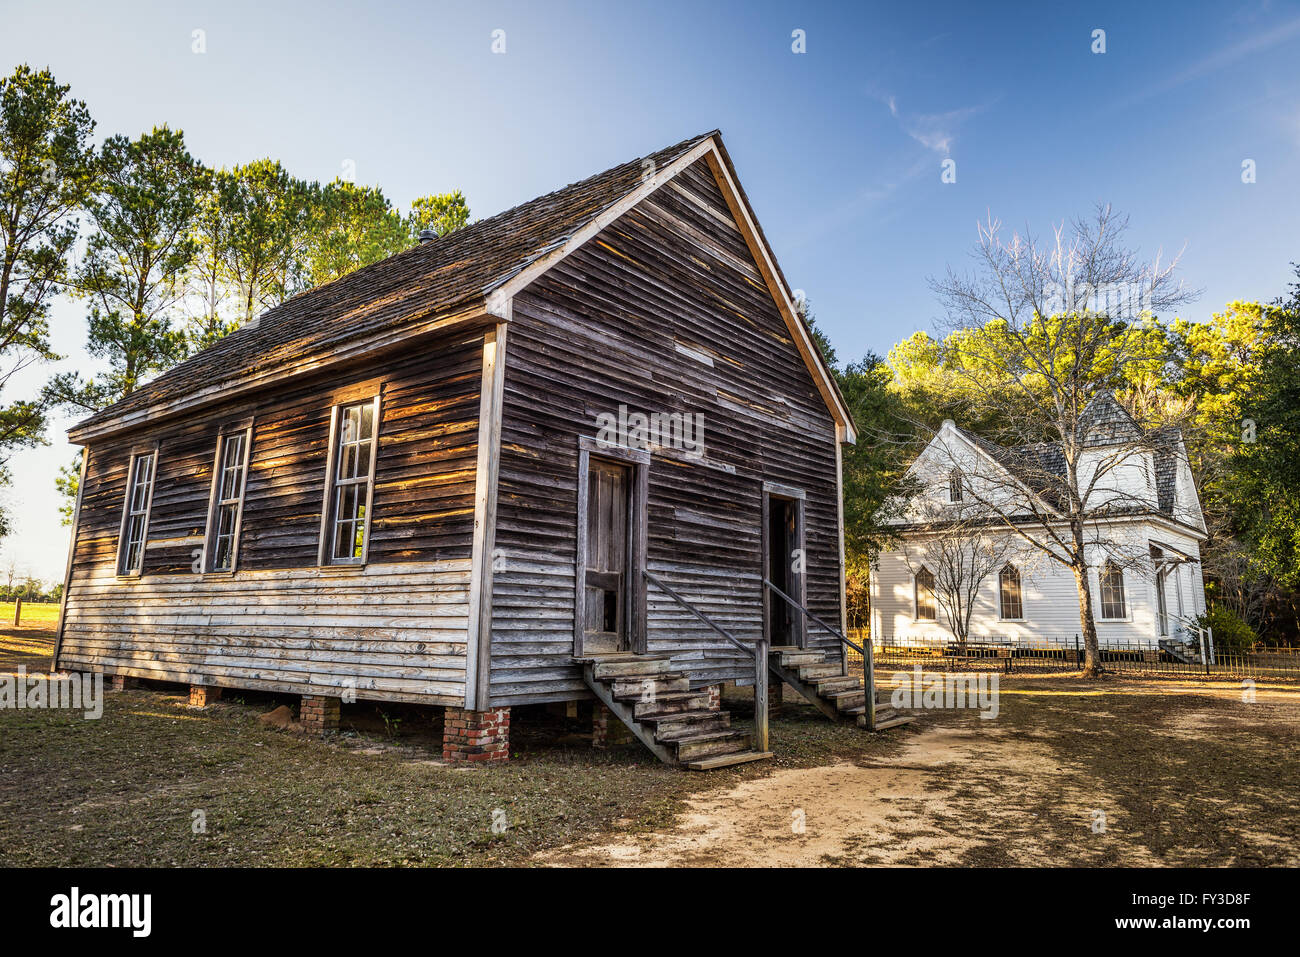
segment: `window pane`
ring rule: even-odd
[[[228,570],[232,567],[233,560],[234,531],[237,509],[237,505],[221,505],[218,512],[215,549],[213,559],[213,569]]]
[[[335,519],[335,536],[332,554],[335,559],[360,557],[360,550],[356,544],[364,534],[364,526],[358,524],[358,519],[364,519],[362,497],[365,487],[361,485],[349,485],[339,487],[336,492]]]
[[[936,619],[936,612],[933,593],[934,579],[933,574],[923,567],[916,575],[915,582],[916,617],[919,619],[932,620]]]
[[[351,443],[345,443],[340,446],[338,454],[338,463],[336,474],[336,479],[345,480],[355,477],[356,459],[356,445]]]
[[[368,439],[355,447],[355,452],[354,461],[356,470],[352,477],[364,478],[369,476],[371,445]]]
[[[1022,597],[1019,571],[1012,566],[1007,565],[1000,574],[1000,595],[1001,617],[1005,619],[1019,619],[1023,617]]]
[[[133,486],[131,498],[131,512],[144,512],[148,499],[148,495],[151,483],[152,463],[154,457],[150,454],[137,457],[133,478]]]
[[[329,554],[332,560],[346,560],[362,558],[368,517],[365,508],[369,492],[370,471],[373,464],[376,424],[374,402],[367,402],[339,408],[333,480],[335,486],[331,504],[330,528],[332,537]]]
[[[141,570],[145,532],[145,517],[148,507],[153,474],[154,454],[149,453],[136,456],[129,471],[129,485],[126,495],[126,520],[119,549],[119,573],[135,573]]]
[[[1101,577],[1101,613],[1103,618],[1118,619],[1126,617],[1124,587],[1122,570],[1113,565],[1108,565],[1102,569]]]
[[[354,443],[359,440],[360,409],[356,405],[343,409],[341,416],[340,440],[344,443]]]

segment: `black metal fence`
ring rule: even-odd
[[[1085,658],[1081,640],[1072,636],[1018,641],[990,639],[971,640],[963,644],[951,639],[916,639],[872,641],[873,657],[877,668],[909,668],[917,664],[933,670],[996,670],[1008,673],[1046,673],[1080,668]],[[1202,660],[1188,661],[1153,643],[1109,643],[1101,648],[1102,664],[1108,670],[1122,673],[1228,677],[1300,677],[1300,649],[1260,649],[1247,652],[1215,652],[1213,664]],[[854,630],[849,635],[861,644],[869,639],[866,630]],[[860,667],[862,657],[852,652],[849,660]]]

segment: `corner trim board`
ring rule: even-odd
[[[503,320],[484,336],[475,489],[474,531],[472,548],[467,645],[465,705],[466,710],[482,710],[490,706],[491,646],[493,596],[493,554],[495,547],[507,328],[507,322]]]

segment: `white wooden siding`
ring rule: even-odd
[[[1023,643],[1038,638],[1070,640],[1080,633],[1077,589],[1071,570],[1049,560],[1032,558],[1021,564],[1024,620],[1001,621],[997,575],[992,575],[982,584],[971,623],[971,637],[1007,639]],[[873,633],[890,641],[912,638],[926,640],[951,638],[941,607],[934,622],[914,620],[912,572],[901,549],[882,553],[873,569],[871,588]],[[1100,644],[1143,643],[1154,647],[1157,640],[1155,576],[1139,568],[1124,569],[1126,613],[1125,621],[1096,621]],[[1171,615],[1179,614],[1178,599],[1181,594],[1184,618],[1193,617],[1206,609],[1200,564],[1181,564],[1167,584],[1167,609]],[[1163,543],[1199,560],[1198,542],[1192,537],[1170,531],[1165,525],[1133,523],[1110,534],[1136,541]],[[1089,571],[1095,613],[1100,614],[1100,596],[1095,565]],[[917,565],[917,553],[913,550],[912,565]]]

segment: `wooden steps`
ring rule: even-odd
[[[689,689],[689,675],[673,667],[671,656],[620,653],[574,659],[583,665],[585,682],[601,702],[623,722],[642,743],[664,763],[693,770],[708,770],[771,758],[773,753],[755,751],[752,733],[732,728],[730,712],[710,709],[708,693]]]
[[[860,678],[843,674],[840,663],[826,661],[825,652],[785,646],[771,648],[770,671],[794,689],[831,719],[838,721],[856,721],[859,727],[867,727],[866,691]],[[915,717],[900,713],[887,704],[874,702],[874,731],[881,731],[911,723]]]

